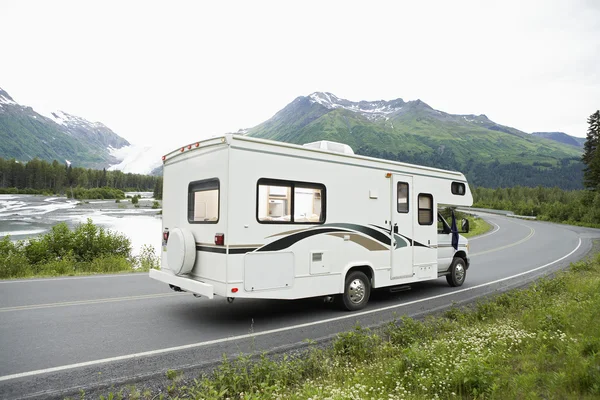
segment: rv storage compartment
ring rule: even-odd
[[[245,255],[244,266],[244,286],[246,291],[250,292],[263,290],[287,288],[291,288],[294,280],[294,254],[291,252],[254,252]]]

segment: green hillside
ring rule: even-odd
[[[301,144],[321,140],[329,140],[348,144],[358,154],[463,171],[474,185],[491,187],[522,185],[527,186],[545,185],[573,189],[581,188],[581,150],[572,146],[528,134],[512,128],[497,124],[483,115],[454,115],[435,110],[420,100],[408,102],[399,99],[388,102],[368,102],[354,103],[338,98],[331,94],[315,93],[308,97],[299,97],[269,120],[249,130],[250,136]]]
[[[100,154],[96,154],[88,147],[64,133],[53,125],[28,115],[0,113],[0,155],[6,158],[14,158],[18,160],[31,160],[37,157],[46,160],[69,160],[80,165],[100,165],[105,161]]]
[[[28,161],[37,158],[48,161],[57,160],[61,162],[68,160],[76,165],[91,168],[103,168],[118,161],[110,154],[108,147],[119,148],[130,144],[101,123],[93,123],[81,118],[62,112],[52,113],[52,119],[35,112],[31,107],[21,105],[13,100],[8,93],[0,88],[0,157],[8,159],[13,158],[20,161]]]

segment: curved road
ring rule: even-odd
[[[565,267],[584,256],[591,247],[593,239],[600,238],[600,230],[513,219],[490,214],[484,217],[496,227],[488,234],[471,239],[471,264],[465,284],[459,288],[449,288],[444,278],[413,285],[412,290],[394,293],[387,291],[374,292],[367,309],[353,313],[342,312],[318,299],[291,301],[237,299],[232,305],[219,297],[212,301],[170,291],[167,286],[148,278],[146,274],[60,278],[0,282],[0,398],[49,398],[77,394],[80,388],[97,389],[164,376],[165,370],[172,369],[196,372],[219,361],[224,353],[230,355],[263,351],[283,351],[301,347],[306,339],[320,340],[357,325],[373,326],[403,315],[415,316],[498,291],[521,286],[540,276]]]

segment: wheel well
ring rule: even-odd
[[[354,271],[360,271],[364,273],[367,277],[371,283],[371,286],[373,286],[373,280],[374,276],[373,271],[369,266],[365,265],[363,266],[356,266],[351,268],[347,271],[346,276]]]
[[[454,254],[454,258],[462,258],[465,262],[465,267],[467,270],[469,266],[467,262],[467,256],[466,252],[461,250],[462,251],[458,251]]]

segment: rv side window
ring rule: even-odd
[[[300,223],[312,224],[323,223],[325,219],[325,208],[324,199],[325,187],[320,184],[295,182],[266,179],[260,179],[258,182],[257,199],[257,220],[262,223],[291,223],[302,224]]]
[[[418,199],[418,221],[420,225],[433,225],[433,196],[430,194],[419,194]]]
[[[199,181],[191,182],[188,187],[188,221],[191,223],[217,223],[219,219],[219,179],[210,179]]]
[[[408,183],[402,182],[398,182],[397,187],[397,213],[408,213],[409,209],[409,187]]]
[[[464,183],[456,182],[452,182],[451,185],[451,190],[452,194],[457,195],[465,195],[465,185]]]

